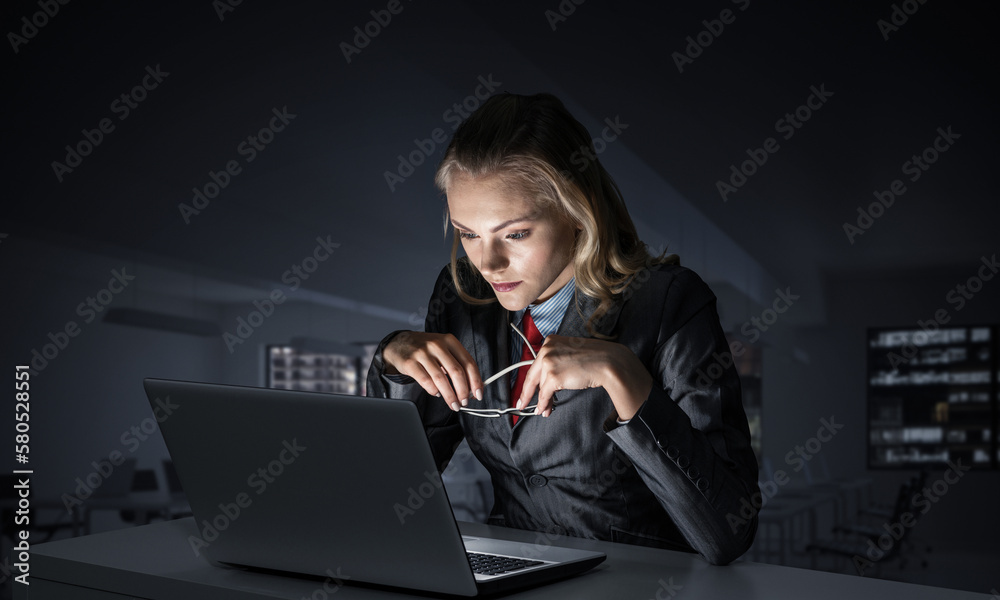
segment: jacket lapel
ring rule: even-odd
[[[480,374],[484,381],[509,366],[510,340],[509,312],[498,302],[487,305],[476,306],[472,310],[472,317],[475,357],[480,370]],[[481,407],[502,409],[510,406],[511,375],[516,375],[515,370],[505,374],[484,388],[484,398]],[[487,418],[495,432],[507,439],[511,430],[509,418]]]
[[[580,337],[587,338],[592,337],[587,330],[586,323],[596,310],[599,304],[598,300],[575,291],[574,301],[570,303],[557,331],[557,335],[572,337]],[[596,332],[606,335],[613,331],[618,319],[621,309],[622,301],[620,296],[616,296],[612,305],[608,312],[594,322],[594,328]]]

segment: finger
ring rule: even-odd
[[[519,410],[523,410],[530,402],[536,390],[537,384],[539,378],[538,374],[542,367],[539,360],[536,358],[534,363],[530,365],[528,370],[522,387],[521,396],[517,401],[516,405]]]
[[[465,364],[466,375],[470,383],[471,393],[478,401],[482,401],[484,396],[484,384],[482,380],[478,365],[472,357],[466,351],[467,360]]]
[[[545,398],[542,397],[542,389],[540,386],[539,391],[539,399],[534,409],[533,414],[537,416],[543,414],[544,411],[548,409],[549,401],[547,397]]]
[[[410,376],[431,396],[440,397],[442,396],[434,380],[423,366],[418,363],[415,368],[407,368],[407,371],[414,371],[411,373],[406,373]]]
[[[536,415],[544,415],[551,408],[554,380],[550,373],[540,381],[538,387],[538,401],[534,413]]]
[[[479,370],[478,365],[466,348],[452,335],[446,338],[452,357],[457,360],[464,373],[464,380],[468,385],[469,392],[460,396],[463,399],[475,397],[482,401],[484,385]],[[456,385],[456,391],[460,391]]]
[[[540,414],[544,417],[548,417],[553,412],[556,407],[557,401],[558,399],[555,395],[556,392],[564,389],[560,386],[557,386],[555,389],[547,399],[547,405],[544,409]]]
[[[467,378],[465,366],[458,361],[455,357],[446,351],[438,358],[441,373],[448,378],[454,391],[455,399],[463,406],[467,405],[471,392]],[[449,405],[453,402],[449,399]]]
[[[428,375],[439,393],[438,394],[452,410],[458,411],[461,405],[457,396],[451,385],[451,379],[448,377],[447,372],[442,366],[435,361],[434,365],[425,367]]]
[[[430,394],[440,397],[456,412],[461,405],[452,385],[447,369],[443,368],[441,361],[448,352],[438,350],[432,345],[412,354],[410,359],[408,369],[422,373],[425,378],[421,383],[422,387]]]

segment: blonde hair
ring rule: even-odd
[[[456,131],[436,172],[435,184],[444,193],[456,177],[482,178],[496,176],[503,185],[548,209],[554,209],[581,228],[572,249],[576,290],[600,302],[586,325],[591,336],[606,338],[592,328],[612,307],[614,296],[623,292],[638,274],[654,264],[680,264],[677,255],[651,255],[645,243],[639,239],[618,187],[596,157],[592,140],[587,131],[567,110],[559,99],[549,94],[526,96],[504,93],[491,98],[465,120]],[[478,271],[466,257],[458,258],[459,237],[453,239],[450,269],[458,295],[469,304],[486,304],[498,301],[494,293],[482,298],[470,295],[465,288],[481,290],[490,289]],[[460,260],[469,263],[462,270],[473,279],[464,278],[458,267]],[[445,229],[449,221],[445,207]]]

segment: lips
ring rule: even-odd
[[[507,292],[511,291],[517,287],[522,282],[518,281],[519,282],[499,283],[490,282],[491,284],[497,292]]]

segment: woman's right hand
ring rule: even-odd
[[[455,411],[466,405],[469,397],[474,396],[481,401],[483,385],[476,362],[453,334],[404,331],[393,337],[382,351],[386,374],[400,373],[412,377],[429,395],[441,397]]]

